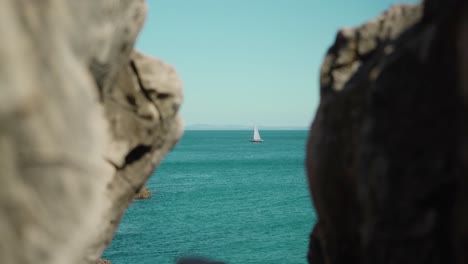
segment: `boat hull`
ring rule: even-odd
[[[261,143],[264,141],[262,140],[250,140],[251,143]]]

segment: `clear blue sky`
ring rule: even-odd
[[[146,53],[159,58],[175,66],[184,84],[185,99],[181,112],[186,125],[197,124],[230,125],[251,125],[255,123],[261,126],[309,126],[319,102],[319,68],[327,49],[333,42],[336,32],[340,28],[358,25],[376,16],[394,3],[402,2],[413,3],[418,2],[413,0],[400,1],[384,0],[196,0],[148,0],[149,10],[146,23],[137,41],[137,48]]]

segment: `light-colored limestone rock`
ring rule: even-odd
[[[102,97],[109,126],[108,133],[110,140],[104,155],[105,160],[115,168],[116,172],[106,191],[106,196],[109,200],[111,206],[103,210],[102,223],[97,226],[95,233],[95,242],[89,249],[86,261],[91,262],[95,261],[110,242],[124,212],[161,160],[176,143],[182,135],[183,129],[181,119],[177,113],[182,100],[182,84],[173,67],[157,59],[142,54],[138,52],[132,52],[129,64],[121,68],[114,86],[106,90]]]
[[[102,194],[112,174],[112,168],[101,162],[105,139],[105,122],[101,108],[97,103],[96,88],[94,80],[88,70],[88,60],[93,56],[89,51],[78,51],[77,46],[97,46],[92,38],[72,39],[70,31],[82,36],[87,31],[76,21],[79,15],[70,5],[70,1],[1,1],[0,6],[0,17],[2,41],[0,48],[0,106],[0,162],[3,166],[0,181],[0,238],[0,263],[60,263],[77,259],[88,241],[86,235],[97,222],[96,218],[103,206]],[[80,4],[94,9],[92,2]]]
[[[120,218],[135,193],[144,183],[159,162],[181,136],[182,130],[180,120],[176,113],[182,99],[181,84],[172,68],[157,60],[138,54],[131,55],[136,37],[144,21],[146,6],[144,0],[46,0],[42,1],[6,0],[0,2],[0,35],[2,39],[0,47],[0,164],[2,171],[0,177],[0,264],[22,264],[95,263],[110,240]],[[128,94],[134,96],[134,105]]]

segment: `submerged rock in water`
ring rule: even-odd
[[[318,222],[311,234],[308,259],[312,263],[465,263],[468,256],[464,242],[468,237],[466,222],[468,203],[466,196],[465,141],[467,136],[463,118],[468,105],[465,95],[468,88],[463,82],[463,76],[467,76],[467,52],[466,31],[461,29],[468,16],[467,4],[463,1],[428,0],[418,5],[394,6],[377,19],[354,29],[341,30],[326,57],[321,70],[321,102],[311,129],[307,149],[307,172],[313,200],[318,216]]]
[[[138,200],[143,199],[147,199],[151,198],[151,192],[145,185],[136,195],[135,193],[134,199]]]
[[[104,259],[100,258],[102,259],[100,259],[95,263],[98,264],[112,264],[112,262],[108,260]]]

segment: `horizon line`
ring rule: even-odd
[[[186,127],[199,126],[204,126],[223,127],[252,127],[255,125],[265,127],[309,127],[310,125],[311,124],[303,125],[260,125],[257,123],[258,124],[248,125],[240,125],[236,124],[234,125],[216,124],[211,124],[197,123],[195,124],[190,124],[186,125]]]
[[[227,131],[234,130],[244,130],[248,131],[252,130],[254,126],[244,125],[217,125],[199,124],[196,124],[192,125],[188,125],[184,127],[184,130],[223,130]],[[257,125],[258,129],[263,130],[309,130],[310,126],[276,126],[268,125],[270,126],[261,126]]]

